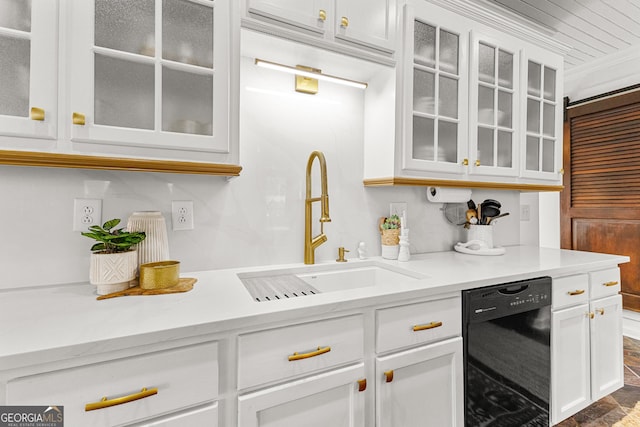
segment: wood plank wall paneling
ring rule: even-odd
[[[568,108],[564,130],[564,190],[561,195],[561,244],[562,248],[625,255],[631,257],[631,262],[621,266],[621,279],[624,309],[640,311],[640,90],[635,90]]]
[[[571,120],[571,148],[570,152],[572,180],[571,185],[571,207],[629,207],[640,206],[640,104],[633,104],[615,108],[602,113],[591,113]]]

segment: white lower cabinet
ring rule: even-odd
[[[618,268],[591,273],[554,279],[554,294],[552,318],[552,425],[576,413],[601,398],[622,387],[624,383],[624,376],[622,330],[622,298],[619,294],[619,271]]]
[[[310,377],[292,381],[274,387],[248,394],[239,397],[238,413],[239,413],[238,425],[242,427],[289,427],[294,426],[317,427],[365,427],[365,401],[366,381],[364,374],[364,363],[353,366],[334,370]]]
[[[464,426],[462,392],[463,376],[462,353],[462,338],[458,337],[441,342],[405,351],[376,359],[376,425],[380,427],[445,426]]]
[[[7,405],[52,405],[63,406],[65,426],[107,426],[136,424],[165,426],[186,425],[192,420],[207,420],[202,425],[217,425],[218,373],[218,345],[215,341],[149,353],[29,375],[19,376],[6,382]],[[191,408],[206,405],[207,409],[187,411]]]

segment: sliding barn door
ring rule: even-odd
[[[563,248],[631,256],[631,262],[621,266],[621,277],[624,309],[640,311],[640,90],[598,100],[568,108],[564,130],[564,190],[561,197],[561,244]]]

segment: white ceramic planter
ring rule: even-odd
[[[130,281],[134,280],[136,276],[138,257],[137,250],[127,252],[108,254],[92,253],[90,261],[90,283],[96,285],[98,295],[102,295],[127,289]]]

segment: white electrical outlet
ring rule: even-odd
[[[193,201],[172,201],[172,227],[174,231],[183,230],[193,230],[194,228]]]
[[[390,216],[393,215],[397,215],[398,217],[402,217],[404,211],[406,216],[407,212],[407,203],[405,202],[393,202],[391,203],[390,204]]]
[[[73,231],[86,231],[91,225],[102,225],[102,199],[74,199]]]
[[[520,206],[521,211],[520,214],[520,221],[530,221],[531,219],[531,214],[530,205],[526,204],[524,204]]]

